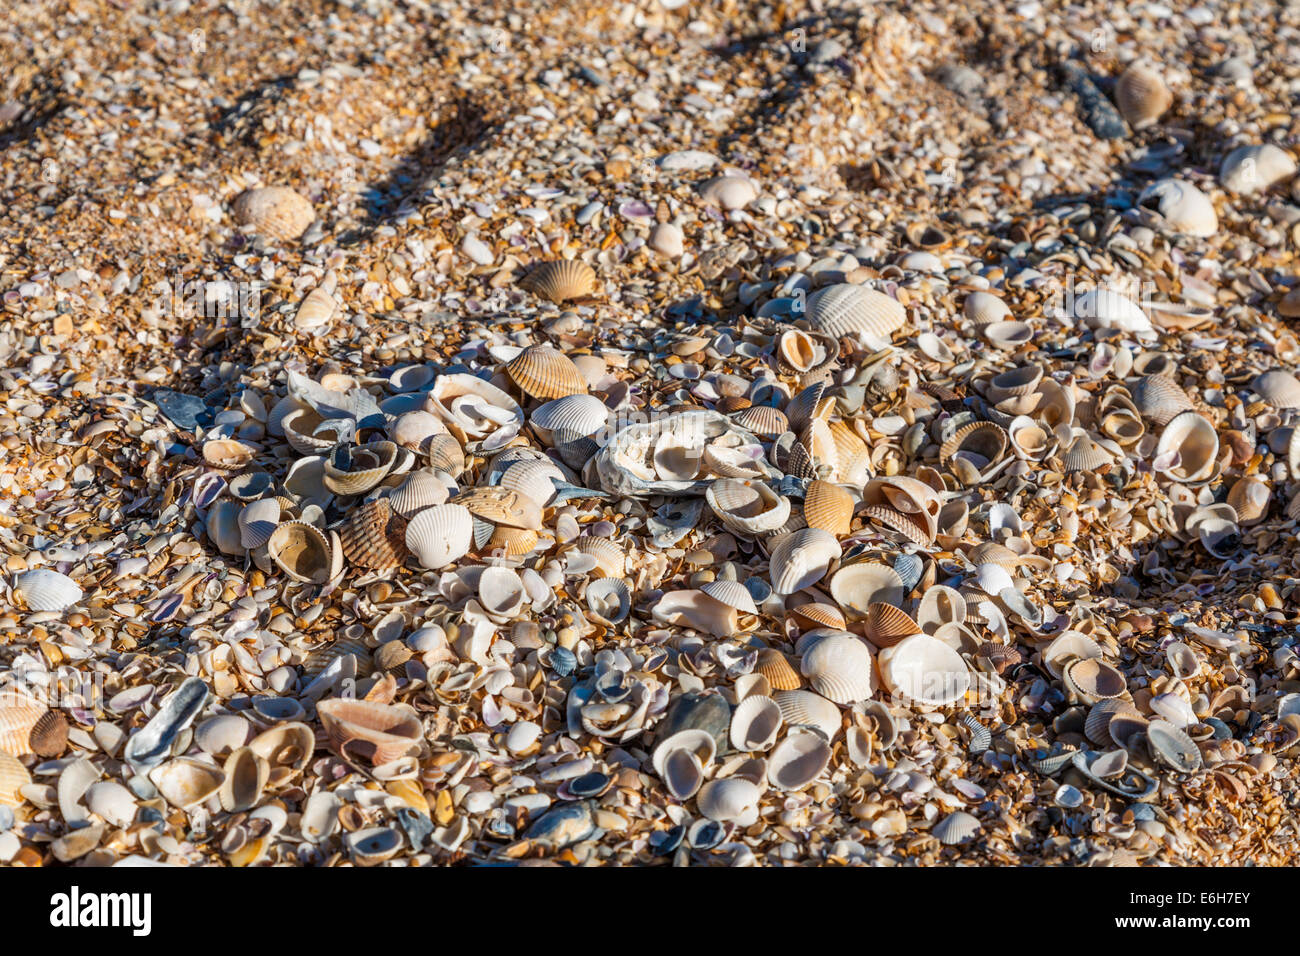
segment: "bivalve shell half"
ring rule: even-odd
[[[808,320],[813,329],[836,338],[866,335],[887,339],[906,323],[906,312],[902,304],[886,294],[864,286],[849,284],[836,284],[822,289],[808,299]]]
[[[931,833],[940,843],[946,846],[963,844],[972,840],[980,829],[980,824],[977,818],[971,814],[964,811],[956,811],[946,816],[932,827]]]
[[[703,593],[727,606],[735,609],[743,614],[755,615],[759,613],[752,595],[746,586],[738,581],[718,579],[702,585],[700,589]]]
[[[312,203],[289,187],[270,186],[245,190],[233,202],[233,212],[235,220],[240,226],[248,226],[257,234],[284,241],[296,240],[309,228],[316,218]]]
[[[379,498],[364,504],[353,510],[338,533],[345,559],[351,564],[365,570],[388,570],[400,566],[409,554],[405,541],[407,521],[393,511],[391,499]]]
[[[1063,668],[1063,676],[1067,687],[1087,703],[1094,703],[1101,700],[1118,698],[1123,695],[1126,689],[1126,683],[1123,673],[1116,667],[1099,658],[1087,658],[1074,661]]]
[[[242,812],[253,808],[258,804],[269,779],[270,767],[266,760],[248,747],[240,747],[229,754],[223,768],[225,778],[219,792],[219,798],[223,809],[228,812]]]
[[[469,552],[473,537],[473,517],[467,508],[459,504],[448,503],[428,507],[421,510],[410,519],[405,532],[405,544],[425,569],[435,570],[445,567]]]
[[[846,630],[846,620],[842,612],[835,606],[827,603],[815,602],[809,602],[789,609],[787,613],[801,629],[829,628],[836,630]]]
[[[1203,760],[1200,749],[1186,732],[1165,720],[1157,719],[1150,721],[1147,730],[1147,742],[1153,757],[1162,763],[1181,773],[1192,773],[1201,768]]]
[[[783,720],[779,705],[771,697],[755,694],[741,700],[733,712],[728,736],[733,747],[739,752],[756,752],[768,750],[775,743],[783,725]]]
[[[1268,404],[1277,409],[1291,409],[1300,408],[1300,380],[1293,374],[1283,369],[1272,369],[1257,376],[1251,383],[1251,388]]]
[[[314,525],[301,521],[289,521],[277,526],[267,542],[268,555],[282,571],[295,581],[316,584],[326,584],[342,571],[342,550],[336,534],[329,537]]]
[[[963,304],[963,315],[977,326],[985,326],[1010,319],[1012,313],[1002,298],[988,292],[980,291],[974,291],[967,296]]]
[[[1187,394],[1170,375],[1162,374],[1150,374],[1142,377],[1131,389],[1131,396],[1134,404],[1142,416],[1158,426],[1163,426],[1182,412],[1194,410],[1194,406]]]
[[[776,493],[767,485],[759,481],[724,478],[713,481],[706,493],[706,501],[717,516],[727,527],[741,534],[753,537],[779,529],[789,520],[791,508],[789,499]]]
[[[812,480],[806,488],[803,509],[803,517],[808,527],[822,529],[839,538],[849,533],[855,505],[852,495],[842,487],[833,483],[821,480]]]
[[[530,417],[530,423],[534,429],[540,429],[544,438],[554,444],[561,444],[594,435],[606,426],[609,416],[609,409],[597,396],[586,394],[569,394],[545,403],[534,410]]]
[[[84,595],[82,588],[70,577],[60,572],[45,568],[36,568],[17,575],[14,584],[14,591],[20,595],[30,610],[60,612],[80,602]]]
[[[774,691],[797,690],[803,687],[804,682],[799,672],[784,653],[776,649],[769,648],[758,651],[758,658],[753,671],[765,677]]]
[[[1269,190],[1274,186],[1294,178],[1297,172],[1297,163],[1292,154],[1273,144],[1241,146],[1227,154],[1220,165],[1219,181],[1228,191],[1241,195],[1248,195]]]
[[[890,566],[876,563],[861,562],[841,567],[832,578],[830,588],[832,596],[849,617],[866,618],[873,603],[885,603],[900,607],[906,595],[899,574]]]
[[[394,513],[403,518],[410,519],[425,508],[446,503],[449,495],[448,487],[434,473],[423,470],[411,473],[401,485],[387,494]]]
[[[590,297],[595,292],[597,281],[596,273],[588,263],[576,260],[554,260],[540,263],[531,268],[520,284],[526,289],[557,304],[572,300]]]
[[[1156,447],[1152,468],[1175,482],[1192,483],[1208,480],[1214,472],[1219,450],[1219,440],[1213,424],[1206,418],[1195,412],[1184,412],[1174,417],[1164,428]]]
[[[0,752],[16,757],[31,753],[31,735],[39,719],[48,712],[46,705],[22,693],[6,689],[0,696]]]
[[[368,759],[372,765],[378,766],[418,752],[423,736],[423,726],[418,713],[406,704],[382,704],[370,701],[340,698],[331,698],[318,703],[317,712],[333,746],[343,755]]]
[[[783,720],[790,726],[806,726],[815,728],[823,733],[832,742],[838,734],[842,724],[842,715],[837,705],[824,697],[809,690],[792,689],[790,690],[774,690],[772,696],[779,706]]]
[[[809,785],[821,775],[829,764],[832,754],[830,744],[820,733],[796,730],[788,734],[784,740],[773,749],[768,759],[768,780],[774,788],[787,792],[798,791]]]
[[[758,806],[762,791],[753,782],[739,777],[730,777],[711,781],[703,786],[696,797],[696,804],[701,814],[707,818],[719,822],[733,822],[741,826],[750,826],[758,820]]]
[[[362,494],[377,486],[397,463],[398,446],[392,441],[378,441],[360,445],[350,445],[343,443],[338,444],[326,459],[324,466],[324,485],[338,495],[355,495]]]
[[[472,514],[492,523],[538,531],[542,529],[542,508],[536,501],[513,489],[498,486],[471,488],[451,498],[449,504],[462,506]]]
[[[21,806],[25,799],[20,790],[32,782],[31,775],[25,766],[15,757],[6,753],[0,753],[0,806],[15,808]]]
[[[581,372],[569,357],[554,347],[546,345],[539,345],[526,348],[504,366],[505,372],[520,390],[530,397],[546,400],[587,393],[587,383]]]
[[[874,663],[868,645],[856,637],[844,635],[831,635],[815,643],[803,656],[800,663],[801,671],[815,691],[835,703],[846,705],[869,698],[875,692]]]
[[[204,802],[218,793],[226,779],[226,775],[220,768],[194,758],[178,757],[160,765],[148,774],[150,780],[167,802],[180,809],[185,810]]]
[[[1213,236],[1218,229],[1218,218],[1212,202],[1206,195],[1190,183],[1180,179],[1163,179],[1149,185],[1138,196],[1137,203],[1140,208],[1151,209],[1157,214],[1153,224],[1161,225],[1174,232],[1198,238]]]
[[[969,669],[957,651],[942,641],[925,634],[919,634],[905,639],[891,647],[882,649],[878,658],[882,680],[892,695],[932,706],[947,706],[963,698],[969,689],[971,680]]]
[[[912,617],[892,603],[875,602],[869,605],[866,626],[868,639],[878,648],[889,647],[914,634],[923,633],[922,629]],[[964,601],[961,606],[964,610]]]
[[[770,582],[776,595],[785,596],[811,586],[822,579],[841,553],[840,545],[834,536],[821,529],[805,528],[793,532],[782,538],[772,551],[769,560]]]
[[[1148,63],[1135,62],[1123,72],[1116,83],[1115,91],[1116,103],[1122,116],[1134,130],[1141,130],[1155,123],[1172,105],[1173,97],[1159,72]]]
[[[710,179],[703,183],[699,190],[700,196],[705,202],[730,211],[742,209],[757,198],[759,192],[752,180],[745,176],[737,175],[722,175]]]

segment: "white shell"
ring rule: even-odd
[[[937,638],[921,633],[905,639],[892,647],[882,650],[878,656],[882,680],[892,695],[934,706],[944,706],[960,700],[970,688],[970,672],[965,662],[953,648]]]
[[[14,585],[15,591],[21,594],[29,609],[35,611],[62,611],[80,601],[84,593],[82,589],[73,579],[62,573],[47,568],[39,568],[23,572],[16,577]]]
[[[731,607],[744,614],[758,614],[759,612],[752,595],[746,586],[738,581],[718,579],[702,585],[700,589],[703,593],[727,606]]]
[[[226,778],[225,773],[219,768],[193,758],[179,757],[162,764],[149,773],[149,778],[168,802],[180,809],[187,809],[203,802],[217,794]]]
[[[515,571],[504,567],[488,567],[483,570],[479,578],[478,590],[479,600],[484,610],[494,616],[504,618],[514,617],[522,608],[526,600],[526,595],[522,580]]]
[[[239,515],[240,542],[243,548],[250,550],[258,548],[267,543],[278,524],[281,514],[281,503],[272,497],[251,502],[244,507]]]
[[[901,607],[905,594],[902,580],[898,573],[888,565],[866,562],[860,562],[840,567],[832,578],[830,588],[832,596],[843,610],[859,617],[867,616],[871,603],[884,603]]]
[[[854,636],[846,635],[834,635],[819,641],[804,654],[800,663],[801,671],[815,691],[835,703],[845,705],[869,698],[875,692],[874,675],[874,664],[871,653],[866,643]]]
[[[990,293],[976,290],[968,295],[963,304],[963,314],[977,326],[983,326],[1010,319],[1012,314],[1009,308],[1003,299]]]
[[[469,439],[483,439],[504,428],[512,428],[517,432],[525,423],[524,412],[509,394],[492,384],[467,373],[449,373],[437,377],[426,400],[425,408],[443,420],[447,425],[457,428]]]
[[[808,321],[814,330],[836,337],[869,335],[886,339],[906,323],[906,310],[899,301],[883,293],[865,286],[843,283],[823,288],[808,299]]]
[[[1164,427],[1156,447],[1152,464],[1153,469],[1171,480],[1183,483],[1204,481],[1212,476],[1219,451],[1219,440],[1213,424],[1197,412],[1190,411],[1178,414]]]
[[[826,739],[817,733],[809,731],[792,731],[770,754],[768,760],[768,780],[774,788],[784,791],[797,791],[810,784],[826,769],[832,755],[831,748]]]
[[[665,771],[665,761],[673,751],[686,750],[696,755],[702,767],[707,768],[711,765],[716,753],[717,744],[715,738],[705,730],[694,728],[680,731],[658,742],[651,756],[652,767],[659,776],[663,778]]]
[[[1213,204],[1207,196],[1193,185],[1181,179],[1164,179],[1150,184],[1138,195],[1138,206],[1147,206],[1153,203],[1161,222],[1171,230],[1194,237],[1204,238],[1212,235],[1218,230],[1218,220]]]
[[[804,690],[790,690],[788,691],[775,691],[772,696],[779,706],[783,719],[787,725],[810,726],[815,727],[832,740],[838,735],[842,721],[840,710],[835,704],[815,692]]]
[[[83,799],[90,811],[116,827],[128,827],[133,821],[138,808],[133,794],[123,785],[114,781],[102,781],[93,784],[86,790]]]
[[[408,524],[405,535],[406,544],[423,568],[437,570],[450,564],[469,552],[473,536],[473,519],[467,508],[458,504],[439,504],[424,509],[415,514]]]
[[[588,394],[574,394],[555,399],[535,408],[530,417],[530,425],[553,436],[556,443],[593,435],[605,427],[609,417],[609,409],[598,397]]]
[[[696,799],[697,806],[701,814],[711,820],[722,822],[734,822],[742,826],[752,825],[758,819],[758,804],[761,797],[761,789],[751,781],[735,777],[713,780],[702,787]]]
[[[755,694],[744,698],[736,707],[732,715],[729,733],[730,742],[738,752],[767,751],[775,742],[784,723],[779,706],[772,697]]]
[[[775,593],[781,596],[789,595],[817,583],[826,573],[834,561],[839,558],[841,551],[839,543],[833,535],[822,529],[805,528],[794,532],[783,538],[771,552],[769,563],[770,582]]]
[[[746,177],[735,175],[724,175],[707,180],[700,189],[701,198],[707,202],[729,210],[741,209],[757,198],[758,190],[752,181]]]
[[[302,813],[299,826],[302,837],[310,843],[324,843],[336,832],[340,824],[338,812],[342,805],[341,799],[334,792],[321,790],[314,793],[308,798]]]
[[[731,529],[745,535],[754,536],[781,528],[790,519],[791,507],[789,499],[778,494],[762,482],[723,477],[713,482],[706,493],[706,500],[716,515]]]
[[[1272,144],[1242,146],[1227,154],[1222,162],[1219,173],[1220,182],[1228,191],[1241,195],[1248,195],[1267,190],[1295,176],[1297,172],[1297,163],[1290,153]]]
[[[1094,328],[1114,329],[1135,334],[1154,333],[1148,316],[1135,302],[1118,292],[1104,287],[1090,289],[1076,296],[1073,303],[1073,317]]]
[[[936,823],[930,832],[943,845],[954,845],[963,843],[971,839],[980,828],[980,824],[977,818],[964,811],[955,811]]]

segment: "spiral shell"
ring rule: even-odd
[[[279,186],[271,186],[246,190],[237,197],[233,204],[234,219],[238,224],[251,227],[257,234],[285,241],[298,239],[316,219],[312,203],[291,188]]]
[[[595,291],[597,279],[595,272],[588,264],[580,260],[553,260],[540,263],[530,270],[521,283],[522,287],[556,304],[591,296]]]

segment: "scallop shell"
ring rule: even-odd
[[[431,570],[443,568],[467,554],[471,547],[473,531],[473,519],[469,510],[461,504],[448,503],[430,506],[419,511],[411,518],[406,528],[405,545],[416,557],[422,567]]]
[[[835,703],[847,705],[870,697],[874,692],[874,667],[871,653],[867,645],[855,636],[833,635],[818,641],[801,657],[800,668],[813,690]]]
[[[1142,377],[1131,389],[1131,395],[1134,403],[1141,415],[1157,426],[1163,426],[1180,413],[1194,409],[1194,405],[1185,392],[1170,376],[1162,374],[1153,374]]]
[[[801,676],[788,657],[779,650],[769,648],[760,651],[753,671],[764,676],[774,691],[795,690],[802,688],[804,683]]]
[[[1220,165],[1219,181],[1228,191],[1241,195],[1248,195],[1265,191],[1294,177],[1297,172],[1297,164],[1292,154],[1273,144],[1241,146],[1227,154]]]
[[[250,502],[239,512],[238,523],[240,531],[240,544],[244,549],[253,550],[266,544],[280,521],[282,508],[279,500],[272,498]]]
[[[246,190],[237,197],[233,204],[234,219],[239,225],[250,226],[255,233],[283,241],[298,239],[316,219],[312,203],[291,188],[280,186],[271,186]]]
[[[543,527],[541,506],[534,500],[515,490],[503,487],[479,487],[469,489],[451,498],[449,503],[463,506],[472,514],[490,522],[538,531]]]
[[[749,536],[755,536],[780,529],[790,517],[791,506],[789,499],[779,495],[767,485],[758,481],[725,478],[714,481],[706,491],[706,500],[712,510],[725,525],[734,531]]]
[[[405,544],[406,519],[394,513],[391,499],[379,498],[358,507],[350,513],[348,519],[338,532],[345,559],[352,565],[365,570],[388,570],[400,566],[409,554]]]
[[[28,608],[33,611],[45,611],[60,612],[80,602],[84,595],[82,588],[71,578],[60,572],[45,568],[37,568],[19,573],[14,580],[14,591],[21,595]]]
[[[712,780],[703,786],[696,797],[696,804],[701,814],[708,819],[720,822],[733,822],[741,826],[751,826],[758,818],[758,805],[762,793],[758,786],[746,779],[735,777]]]
[[[1059,454],[1063,469],[1067,473],[1095,471],[1114,463],[1112,455],[1090,437],[1084,429],[1072,429],[1072,437],[1070,442]]]
[[[1137,197],[1138,208],[1153,208],[1157,214],[1156,222],[1175,232],[1194,237],[1203,238],[1211,236],[1218,230],[1218,219],[1212,202],[1206,195],[1190,183],[1180,179],[1163,179],[1148,185]]]
[[[268,555],[282,571],[295,581],[316,584],[325,584],[341,573],[343,556],[336,533],[329,537],[314,525],[301,521],[290,521],[277,525],[266,544]]]
[[[878,648],[893,646],[905,638],[922,632],[921,627],[904,611],[893,604],[881,602],[870,603],[868,610],[866,628],[868,639]]]
[[[595,292],[597,277],[592,267],[583,261],[575,260],[555,260],[539,263],[530,270],[521,282],[522,287],[555,303],[563,303],[570,300],[589,297]]]
[[[626,571],[626,553],[623,546],[609,538],[584,535],[575,541],[574,550],[595,557],[596,569],[600,575],[611,577],[622,578]]]
[[[1185,412],[1176,416],[1165,425],[1155,450],[1153,469],[1174,481],[1192,483],[1209,479],[1214,471],[1219,449],[1218,436],[1212,423],[1196,412]]]
[[[863,503],[869,506],[884,506],[904,514],[915,522],[929,538],[925,543],[932,541],[938,530],[938,517],[942,509],[941,495],[933,488],[919,479],[901,476],[874,478],[863,488]]]
[[[954,649],[942,641],[925,634],[919,634],[904,639],[894,646],[882,649],[878,657],[881,678],[892,695],[932,706],[946,706],[963,698],[970,687],[970,672],[965,662]]]
[[[977,818],[964,811],[956,811],[949,814],[935,824],[931,830],[932,836],[945,846],[958,845],[971,841],[980,829],[980,824]]]
[[[218,793],[225,781],[225,774],[221,769],[200,760],[186,757],[178,757],[159,766],[149,773],[149,779],[168,803],[182,810],[188,809],[204,802]]]
[[[771,697],[755,694],[741,700],[733,712],[729,732],[730,742],[737,751],[744,752],[767,751],[775,742],[784,724],[779,705]]]
[[[832,754],[830,745],[821,734],[807,731],[793,731],[773,749],[768,759],[768,780],[775,789],[787,792],[798,791],[809,785],[821,775],[829,764]]]
[[[736,175],[725,175],[712,178],[703,183],[699,190],[701,198],[707,203],[718,206],[726,210],[737,210],[745,207],[757,197],[758,191],[755,185],[748,177]]]
[[[783,719],[788,726],[809,726],[819,730],[832,742],[838,734],[842,724],[842,716],[838,707],[832,702],[818,694],[807,690],[791,689],[789,690],[774,690],[772,697],[778,704]]]
[[[398,451],[396,444],[390,441],[378,441],[360,445],[349,445],[342,442],[333,449],[324,464],[324,485],[338,495],[353,495],[362,494],[377,486],[396,464]]]
[[[860,513],[864,519],[875,522],[902,534],[917,545],[929,546],[933,540],[922,525],[910,515],[904,514],[890,507],[874,506],[867,506],[860,509]]]
[[[822,529],[805,528],[793,532],[786,536],[773,548],[769,560],[770,582],[775,593],[781,596],[789,595],[817,583],[824,577],[833,562],[839,558],[841,550],[835,537]]]
[[[1116,103],[1122,116],[1134,130],[1141,130],[1155,123],[1172,105],[1173,97],[1159,72],[1147,63],[1135,62],[1124,71],[1116,82],[1115,91]]]
[[[423,725],[417,712],[406,704],[381,704],[363,700],[332,698],[317,703],[317,713],[334,748],[346,756],[366,759],[376,766],[419,752],[423,737]]]
[[[849,284],[836,284],[818,291],[807,300],[807,319],[814,330],[835,337],[869,335],[886,339],[906,323],[906,312],[902,304],[886,294],[864,286]]]
[[[1067,687],[1088,703],[1120,697],[1125,693],[1126,685],[1124,675],[1119,669],[1099,658],[1087,658],[1074,661],[1063,668],[1063,676]]]
[[[963,304],[963,315],[977,326],[985,326],[1010,319],[1011,311],[1002,298],[982,290],[969,293]]]
[[[841,567],[832,578],[830,588],[832,596],[849,617],[866,617],[873,603],[883,603],[900,606],[906,596],[899,574],[890,566],[876,563],[860,562]]]
[[[1251,388],[1258,393],[1263,401],[1275,408],[1282,409],[1300,408],[1300,380],[1293,374],[1283,369],[1272,369],[1261,374],[1252,381]]]
[[[849,533],[854,509],[854,500],[848,491],[836,484],[820,480],[813,480],[806,488],[803,509],[803,517],[808,527],[825,530],[838,538]]]
[[[586,380],[572,360],[562,352],[550,345],[537,345],[526,348],[504,366],[504,370],[517,387],[528,396],[538,399],[558,399],[573,395],[584,395],[588,392]],[[587,403],[573,405],[572,409],[587,409],[588,416],[593,406]],[[560,406],[561,410],[570,406]]]

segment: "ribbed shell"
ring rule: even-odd
[[[424,508],[445,503],[448,496],[447,487],[435,476],[425,471],[412,473],[400,487],[388,494],[394,513],[409,519]]]
[[[1202,765],[1202,754],[1196,744],[1188,734],[1167,721],[1157,719],[1150,722],[1147,728],[1147,741],[1153,756],[1163,763],[1182,773],[1193,773]]]
[[[329,323],[337,309],[337,303],[333,295],[325,289],[318,287],[305,296],[295,314],[294,327],[301,331],[307,331],[325,326]]]
[[[701,199],[727,210],[737,210],[745,207],[757,197],[758,193],[754,184],[748,177],[733,175],[723,175],[707,180],[700,188]]]
[[[538,264],[530,270],[521,284],[530,291],[555,303],[591,296],[595,290],[597,278],[593,268],[580,260],[555,260]]]
[[[1257,376],[1253,381],[1251,387],[1267,404],[1279,409],[1300,408],[1300,381],[1292,374],[1282,369],[1272,369]]]
[[[575,540],[574,549],[595,558],[597,568],[604,576],[622,578],[626,571],[626,553],[623,547],[609,538],[585,535]]]
[[[460,444],[451,433],[431,436],[428,441],[426,450],[429,461],[429,467],[436,471],[441,471],[454,478],[461,474],[466,464],[464,452]]]
[[[841,728],[842,718],[840,710],[833,702],[814,692],[806,690],[774,690],[773,697],[781,711],[782,717],[787,725],[812,726],[822,731],[830,740],[834,740]]]
[[[517,491],[543,507],[549,504],[556,495],[555,479],[563,480],[564,476],[555,465],[548,462],[529,460],[520,460],[509,464],[501,474],[498,486]]]
[[[993,422],[976,422],[962,427],[940,447],[940,463],[946,465],[956,454],[973,455],[985,460],[986,464],[976,464],[981,470],[999,461],[1006,452],[1008,445],[1007,431]]]
[[[48,711],[44,704],[12,691],[6,691],[0,697],[0,752],[16,757],[32,752],[30,745],[32,731],[40,717]]]
[[[39,717],[30,731],[29,746],[31,752],[43,758],[54,758],[62,755],[67,746],[69,728],[67,720],[60,711],[48,710]]]
[[[833,605],[824,603],[807,603],[789,610],[788,615],[794,617],[801,628],[816,628],[827,627],[841,630],[845,628],[846,621],[842,612]]]
[[[66,575],[48,568],[38,568],[23,572],[16,577],[14,588],[22,597],[28,608],[33,611],[61,611],[81,601],[84,594],[82,589],[73,579]]]
[[[241,225],[250,225],[256,233],[282,240],[294,240],[301,236],[316,218],[311,202],[290,188],[278,186],[250,189],[240,194],[234,201],[233,210],[235,221]]]
[[[836,337],[866,334],[887,338],[905,324],[906,312],[901,303],[885,294],[870,288],[846,283],[830,286],[815,293],[808,301],[808,319],[814,330]]]
[[[1077,429],[1074,439],[1059,455],[1065,472],[1069,473],[1094,470],[1113,463],[1113,457],[1092,439],[1087,433]]]
[[[860,514],[865,518],[876,522],[894,531],[900,532],[916,544],[927,546],[931,544],[932,539],[925,529],[908,515],[886,506],[871,505],[860,509]]]
[[[1122,713],[1130,713],[1134,716],[1138,716],[1138,712],[1129,702],[1118,699],[1104,699],[1098,701],[1090,710],[1084,724],[1084,732],[1088,739],[1102,747],[1112,747],[1115,743],[1109,732],[1109,725],[1114,717]]]
[[[731,415],[732,420],[739,426],[762,438],[774,439],[789,430],[789,422],[785,412],[770,406],[761,405],[745,407]]]
[[[1194,405],[1186,393],[1171,376],[1163,374],[1150,374],[1140,379],[1131,389],[1132,400],[1139,412],[1157,426],[1164,426],[1174,417],[1182,412],[1194,409]]]
[[[1160,457],[1176,449],[1180,456],[1180,462],[1166,473],[1174,481],[1197,482],[1207,479],[1213,472],[1219,449],[1218,435],[1210,421],[1195,412],[1184,412],[1171,420],[1164,428],[1156,447],[1155,456]]]
[[[317,703],[317,712],[333,746],[340,750],[348,743],[347,754],[354,755],[360,753],[353,742],[362,742],[365,747],[365,754],[374,765],[379,765],[406,755],[416,750],[423,735],[423,727],[418,713],[406,704],[382,704],[362,700],[333,698]]]
[[[534,530],[515,528],[503,525],[495,527],[486,547],[489,552],[502,551],[508,557],[515,557],[531,553],[536,547],[540,539],[539,534]]]
[[[549,345],[536,345],[524,349],[504,366],[505,372],[520,390],[530,397],[538,399],[555,399],[567,396],[587,393],[587,382],[573,361],[561,351]]]
[[[1020,565],[1020,555],[1006,546],[993,542],[981,542],[970,549],[967,553],[968,560],[976,566],[987,563],[995,564],[1013,572]]]
[[[820,529],[805,528],[794,532],[782,540],[773,550],[769,558],[770,582],[775,592],[783,596],[791,594],[817,583],[826,573],[841,553],[840,545],[832,534]]]
[[[338,658],[349,655],[355,658],[357,675],[363,677],[369,676],[372,671],[372,652],[361,640],[352,638],[339,638],[333,642],[310,652],[303,661],[303,673],[309,678],[314,678],[326,669]]]
[[[588,394],[571,394],[550,401],[540,406],[531,413],[530,422],[535,427],[554,432],[557,440],[569,441],[595,434],[608,422],[609,409],[599,398]]]
[[[330,431],[323,432],[319,435],[315,434],[315,430],[322,422],[321,416],[312,408],[295,408],[288,411],[280,422],[285,438],[293,449],[301,455],[308,456],[325,453],[337,443],[337,435]]]
[[[849,533],[854,508],[854,500],[848,491],[838,485],[820,480],[814,480],[807,485],[803,509],[804,519],[808,527],[823,529],[839,538]]]
[[[980,824],[977,818],[964,811],[956,811],[951,813],[934,825],[931,831],[932,835],[943,845],[957,845],[967,842],[973,838],[980,828]]]
[[[410,554],[405,544],[406,520],[394,512],[390,499],[379,498],[355,508],[339,532],[345,558],[349,563],[366,570],[387,570],[400,566]]]
[[[1035,391],[1044,374],[1042,368],[1035,364],[1029,363],[998,374],[989,380],[986,392],[989,401],[996,403],[1008,398],[1029,395]]]
[[[1173,97],[1160,74],[1148,64],[1134,63],[1125,70],[1116,83],[1115,92],[1117,105],[1121,114],[1134,130],[1141,130],[1153,124],[1172,105]]]
[[[774,691],[795,690],[803,687],[804,682],[799,672],[784,653],[775,649],[759,650],[754,672],[764,676]]]
[[[976,290],[968,295],[963,304],[963,312],[966,318],[973,322],[977,326],[984,326],[1009,319],[1011,315],[1010,309],[1001,298],[991,293]]]
[[[866,616],[873,603],[902,604],[905,595],[900,576],[891,566],[877,563],[862,562],[840,567],[832,578],[830,586],[831,594],[842,609],[848,612],[854,612],[860,617]]]
[[[745,614],[758,614],[758,609],[754,602],[753,597],[745,585],[737,581],[722,579],[718,579],[701,585],[700,590],[712,598]]]
[[[538,531],[542,530],[542,508],[536,501],[510,488],[494,487],[479,487],[469,489],[451,498],[450,503],[463,506],[471,513],[490,522]]]
[[[715,480],[706,491],[706,501],[717,516],[728,528],[743,535],[754,536],[777,530],[785,524],[789,517],[791,508],[789,499],[777,494],[765,483],[731,478]]]
[[[914,634],[921,633],[922,629],[913,618],[900,608],[892,604],[883,602],[873,602],[868,606],[867,623],[867,636],[876,647],[889,647]]]
[[[1111,664],[1097,658],[1076,661],[1064,668],[1064,678],[1068,687],[1086,698],[1096,700],[1116,698],[1124,693],[1126,686],[1123,673]]]
[[[25,766],[14,757],[6,753],[0,753],[0,805],[16,808],[24,802],[24,798],[19,792],[20,788],[31,783],[31,777]]]
[[[377,486],[397,461],[397,445],[390,441],[378,441],[355,446],[339,444],[324,462],[324,485],[336,494],[344,496],[362,494]]]
[[[468,553],[472,544],[473,519],[469,510],[461,504],[450,503],[431,506],[420,511],[411,518],[406,529],[405,544],[424,568],[437,571]]]
[[[835,703],[847,705],[870,697],[874,691],[873,660],[867,645],[855,636],[831,635],[815,643],[801,658],[800,668],[813,690]]]
[[[1246,526],[1256,523],[1267,515],[1272,490],[1266,482],[1256,476],[1247,476],[1236,481],[1230,489],[1226,500],[1235,510],[1240,524]]]

